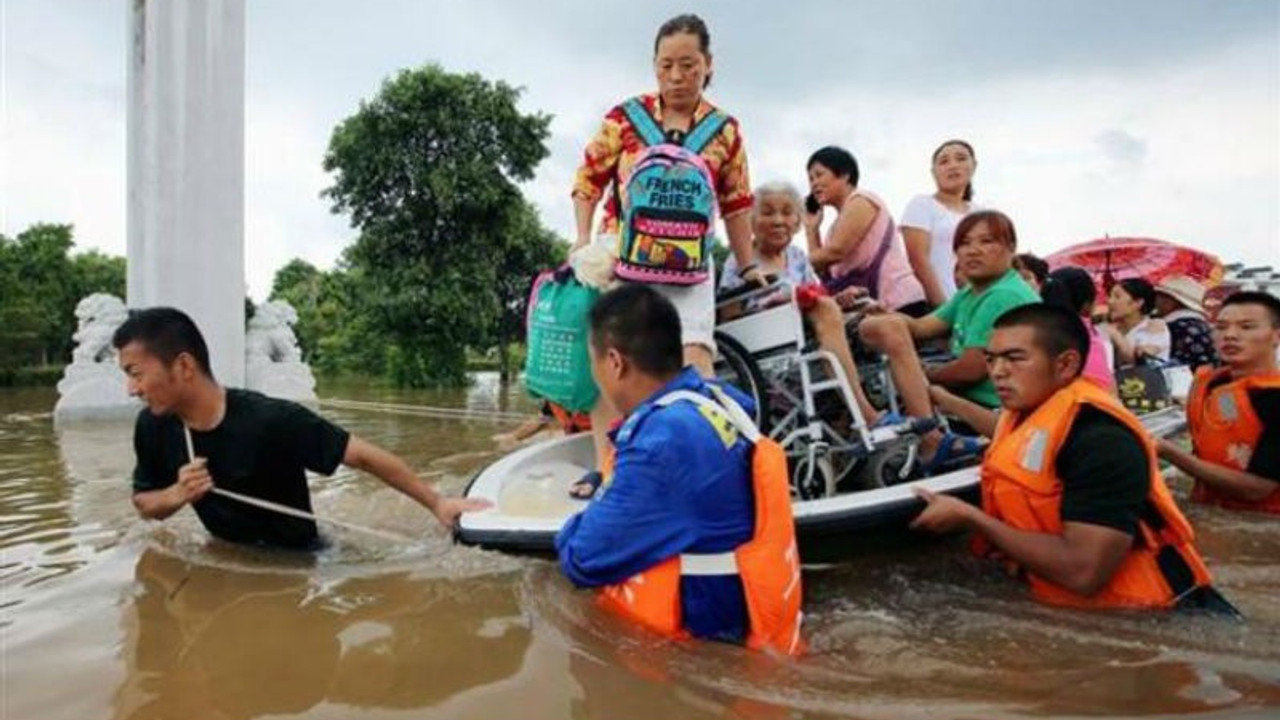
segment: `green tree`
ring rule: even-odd
[[[301,259],[294,259],[278,270],[274,278],[270,298],[287,300],[298,312],[298,322],[294,327],[305,359],[316,371],[331,374],[351,373],[355,374],[386,373],[388,340],[372,325],[368,309],[361,300],[368,295],[367,281],[362,272],[349,268],[348,252],[333,271],[322,271]]]
[[[78,300],[94,293],[108,293],[124,300],[126,293],[126,261],[124,257],[107,255],[97,250],[91,250],[71,256],[71,266],[73,289],[72,295]]]
[[[334,129],[323,167],[334,174],[334,184],[325,191],[335,213],[347,213],[360,234],[348,257],[351,271],[361,280],[361,301],[372,329],[389,340],[388,371],[397,384],[420,386],[465,383],[465,347],[490,334],[500,313],[499,267],[508,244],[505,234],[523,205],[516,182],[531,180],[536,164],[547,156],[548,114],[522,114],[516,105],[521,91],[501,82],[490,82],[475,74],[452,74],[433,64],[419,69],[402,71],[385,82],[377,95]]]
[[[7,367],[64,362],[69,359],[76,322],[74,311],[76,303],[83,297],[96,292],[107,292],[123,297],[125,290],[125,259],[93,251],[72,256],[70,252],[74,244],[71,224],[34,224],[11,239],[0,234],[0,366]]]
[[[322,329],[316,324],[316,315],[325,274],[309,263],[300,259],[293,259],[277,271],[273,279],[270,299],[287,301],[298,312],[298,321],[294,327],[305,360],[312,362]]]

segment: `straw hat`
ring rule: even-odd
[[[1175,275],[1164,278],[1154,288],[1156,293],[1166,295],[1173,299],[1187,309],[1203,315],[1205,311],[1204,305],[1205,287],[1192,278],[1181,275]]]

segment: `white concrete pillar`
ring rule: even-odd
[[[200,327],[208,343],[215,375],[225,386],[243,386],[245,365],[244,180],[244,112],[245,0],[127,0],[131,9],[128,79],[128,305],[133,308],[168,304],[189,313]]]

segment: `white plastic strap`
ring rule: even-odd
[[[698,393],[687,390],[675,390],[658,399],[655,403],[662,408],[679,401],[688,401],[698,405],[713,408],[724,413],[746,439],[753,444],[759,441],[761,437],[761,433],[744,409],[726,393],[714,385],[707,386],[716,397],[714,401]]]
[[[736,555],[732,552],[714,554],[680,554],[681,566],[681,575],[690,576],[712,576],[735,575],[739,573]]]

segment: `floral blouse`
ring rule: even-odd
[[[591,201],[598,201],[619,177],[625,178],[644,151],[645,147],[620,104],[606,114],[600,129],[586,147],[583,162],[576,172],[572,195]],[[701,152],[715,178],[720,216],[726,218],[750,209],[753,201],[745,151],[737,119],[730,117],[720,132]],[[625,181],[618,184],[618,193],[609,192],[599,233],[617,233],[618,194],[625,191]],[[639,98],[661,127],[662,121],[661,101],[657,94],[648,94]],[[702,99],[693,118],[694,125],[716,108]]]

